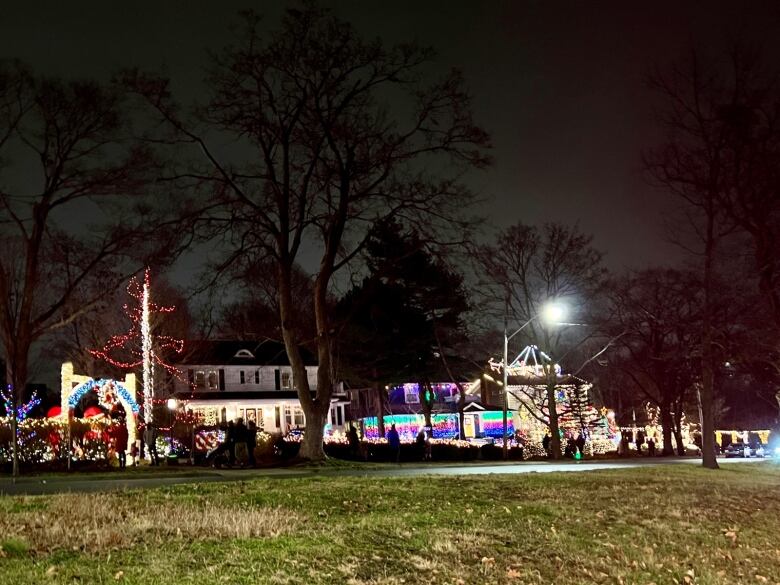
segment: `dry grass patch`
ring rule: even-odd
[[[60,550],[75,550],[95,553],[129,547],[140,544],[158,544],[176,539],[197,540],[274,537],[292,532],[305,520],[299,513],[280,507],[242,505],[238,506],[221,505],[212,501],[190,501],[153,499],[144,493],[135,492],[128,494],[64,494],[48,497],[46,506],[29,505],[34,499],[27,497],[15,498],[17,511],[0,514],[0,532],[6,539],[17,538],[26,542],[31,553],[44,553]]]

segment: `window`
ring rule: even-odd
[[[281,387],[284,389],[288,389],[292,388],[292,376],[291,372],[281,372]]]
[[[242,349],[238,350],[234,357],[239,358],[254,358],[254,355],[249,350],[245,349]]]
[[[217,372],[212,370],[208,372],[208,390],[214,390],[218,389],[218,376]]]
[[[197,388],[204,388],[205,386],[205,372],[201,371],[196,371],[194,377],[194,383],[196,387]]]
[[[419,389],[418,384],[410,383],[408,384],[404,384],[404,395],[406,404],[420,404]]]
[[[301,427],[305,426],[305,421],[304,414],[301,408],[296,408],[294,412],[294,417],[295,425]]]
[[[260,372],[259,370],[255,370],[254,375],[254,383],[257,385],[261,384],[260,383]]]
[[[264,426],[264,413],[263,409],[259,408],[257,410],[257,420],[256,422],[258,430],[263,430]]]
[[[292,409],[290,405],[285,405],[284,408],[284,413],[285,423],[287,427],[293,426],[292,425],[293,420],[292,413]]]
[[[240,384],[246,384],[245,371],[241,370],[239,373],[240,380]]]

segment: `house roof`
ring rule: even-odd
[[[266,339],[261,341],[215,340],[198,340],[187,342],[181,359],[177,361],[177,365],[246,365],[269,366],[289,366],[290,364],[284,344],[274,340]],[[301,347],[301,353],[305,366],[316,366],[317,362],[315,357],[307,350]]]
[[[195,400],[210,400],[221,401],[240,400],[263,399],[276,399],[280,400],[291,399],[298,399],[297,391],[293,390],[272,390],[268,391],[197,391],[192,393],[188,392],[177,392],[176,397],[180,399]]]

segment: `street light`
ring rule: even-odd
[[[505,315],[504,327],[503,370],[503,457],[505,461],[508,457],[508,393],[507,389],[508,383],[508,344],[509,340],[519,333],[527,326],[535,320],[540,318],[549,324],[555,324],[560,323],[565,316],[566,312],[566,307],[560,303],[554,302],[547,302],[539,312],[527,321],[511,335],[507,335],[507,324]]]

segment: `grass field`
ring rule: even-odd
[[[768,463],[727,466],[715,473],[685,465],[583,473],[375,479],[353,478],[321,478],[182,485],[155,490],[108,494],[0,497],[0,583],[125,583],[154,584],[266,583],[425,584],[507,583],[780,584],[780,468]]]

